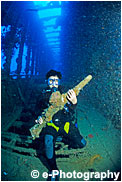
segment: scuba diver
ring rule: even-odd
[[[77,123],[74,118],[74,111],[76,107],[77,103],[77,98],[75,93],[72,89],[67,92],[67,97],[68,103],[66,104],[65,105],[63,109],[58,111],[53,117],[51,121],[47,123],[45,128],[43,128],[38,139],[36,139],[37,141],[41,143],[41,138],[42,140],[43,146],[40,147],[37,154],[40,159],[41,157],[41,151],[42,149],[46,160],[46,167],[48,168],[49,172],[48,174],[52,174],[53,169],[54,170],[58,170],[58,168],[56,162],[55,148],[55,144],[58,138],[63,142],[68,144],[68,148],[83,148],[86,144],[86,143],[85,139],[81,136],[79,131],[78,128]],[[34,121],[37,123],[42,124],[43,122],[41,115],[43,115],[43,110],[49,107],[49,100],[50,96],[53,92],[60,91],[61,95],[62,93],[62,88],[60,84],[60,79],[61,81],[62,76],[60,72],[54,70],[50,70],[46,75],[46,80],[48,87],[44,90],[42,91],[41,96],[39,96],[35,109],[37,120]],[[59,181],[58,176],[55,177],[55,179],[50,176],[52,175],[50,175],[47,180],[50,181]]]

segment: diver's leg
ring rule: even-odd
[[[58,181],[58,177],[57,175],[54,179],[51,175],[53,170],[58,170],[58,168],[56,162],[55,147],[55,142],[57,137],[57,133],[54,132],[53,134],[45,134],[44,140],[45,148],[45,153],[49,167],[49,171],[48,174],[49,175],[47,180],[50,181]]]
[[[54,170],[58,170],[56,163],[55,149],[54,145],[55,147],[55,142],[58,135],[58,133],[54,128],[46,126],[42,131],[39,138],[36,138],[33,142],[33,146],[36,150],[37,155],[38,157],[46,168],[48,169],[49,173],[51,173],[53,169]],[[52,180],[50,176],[50,180],[48,177],[49,182],[50,181]],[[57,178],[56,180],[58,180]],[[53,180],[54,182],[54,179]]]
[[[51,134],[46,134],[45,137],[45,142],[44,140],[45,146],[45,154],[50,167],[50,170],[54,170],[57,169],[56,160],[56,158],[54,148],[55,143],[54,140],[54,136],[50,135]]]
[[[69,141],[70,147],[75,148],[82,148],[86,146],[86,140],[82,137],[84,136],[80,135],[80,133],[77,127],[78,126],[71,123],[70,126],[69,131],[66,137],[67,137],[68,141]]]

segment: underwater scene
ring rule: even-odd
[[[121,181],[121,1],[1,1],[1,180],[4,181]]]

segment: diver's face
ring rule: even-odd
[[[59,76],[50,76],[48,79],[48,84],[50,88],[54,88],[52,87],[58,88],[60,80],[58,77]]]

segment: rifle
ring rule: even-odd
[[[30,130],[33,140],[36,138],[39,138],[39,135],[42,130],[46,125],[46,123],[51,121],[53,117],[58,111],[63,109],[65,104],[68,102],[67,97],[67,93],[62,94],[58,91],[52,93],[49,99],[50,106],[46,109],[44,111],[42,116],[43,122],[42,124],[35,124]],[[77,85],[73,88],[74,91],[77,97],[79,94],[79,93],[84,86],[93,78],[91,77],[93,76],[89,75]]]

